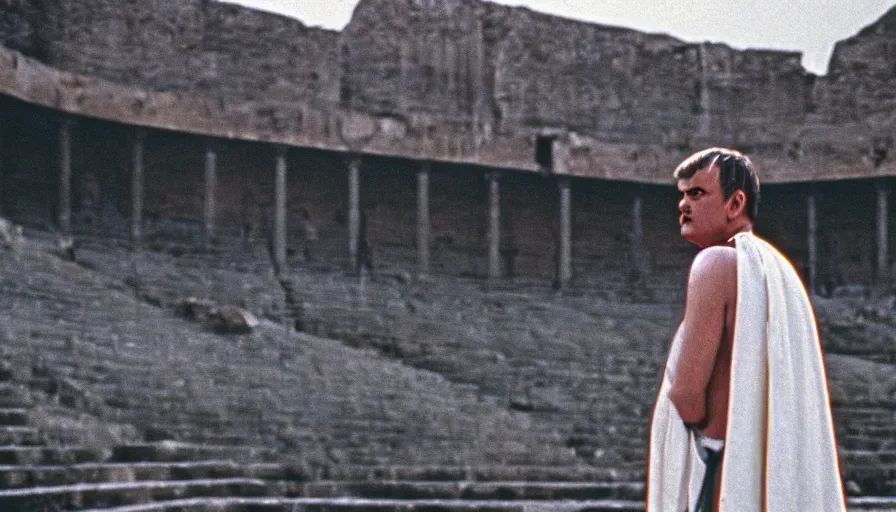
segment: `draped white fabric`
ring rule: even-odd
[[[770,244],[750,233],[735,235],[737,251],[738,296],[730,388],[729,413],[722,477],[720,509],[725,512],[812,512],[845,511],[827,384],[814,314],[802,283],[790,263]],[[664,379],[654,412],[651,434],[647,505],[650,512],[682,512],[688,510],[690,488],[700,488],[695,479],[702,479],[702,462],[696,457],[691,437],[667,396],[668,382]]]

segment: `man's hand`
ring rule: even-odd
[[[693,261],[689,277],[684,318],[675,336],[670,356],[669,375],[671,383],[669,397],[684,422],[691,425],[705,424],[708,420],[706,416],[707,389],[716,363],[717,354],[724,335],[727,308],[734,302],[737,286],[737,254],[734,248],[723,246],[713,246],[702,250]]]

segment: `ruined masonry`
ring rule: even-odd
[[[795,51],[745,50],[565,19],[479,0],[361,0],[344,31],[311,28],[297,20],[210,0],[0,0],[0,216],[25,227],[24,257],[0,258],[0,438],[0,504],[82,509],[176,500],[138,510],[415,510],[428,504],[455,511],[486,505],[502,511],[566,504],[575,510],[642,510],[646,428],[667,345],[683,304],[685,276],[695,250],[678,236],[677,195],[670,172],[690,153],[717,144],[742,150],[758,164],[763,187],[757,231],[787,254],[815,296],[830,376],[844,479],[855,510],[875,510],[876,497],[894,495],[892,308],[896,272],[893,188],[896,169],[896,7],[834,49],[827,76],[808,74]],[[165,316],[189,298],[210,299],[259,317],[252,332],[223,347],[221,336]],[[839,299],[880,300],[878,305],[841,310]],[[63,448],[86,439],[104,439],[82,449]],[[339,505],[340,496],[364,501]]]

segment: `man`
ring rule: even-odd
[[[712,511],[845,510],[840,481],[824,369],[810,303],[795,270],[772,246],[752,234],[759,203],[759,178],[751,161],[737,151],[713,147],[690,156],[674,172],[680,197],[680,236],[701,248],[692,265],[688,281],[684,318],[675,335],[653,417],[648,484],[648,509],[652,512]]]

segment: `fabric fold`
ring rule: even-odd
[[[727,512],[759,511],[778,512],[838,512],[846,510],[841,483],[825,370],[814,316],[809,298],[798,275],[786,258],[765,241],[751,233],[741,233],[734,237],[737,252],[738,300],[732,360],[728,421],[722,473],[720,510]],[[648,512],[682,512],[693,508],[692,494],[681,490],[694,487],[695,478],[702,479],[703,464],[694,454],[693,440],[667,395],[669,383],[665,377],[657,399],[651,428],[647,504]]]

